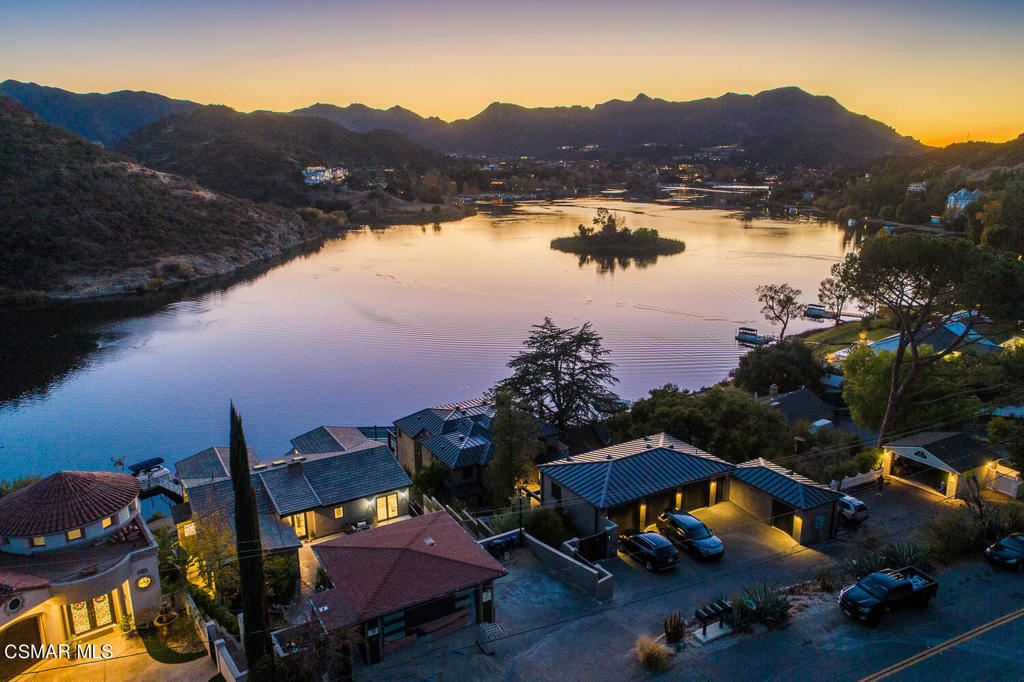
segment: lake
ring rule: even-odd
[[[476,397],[508,374],[505,365],[534,325],[548,315],[561,327],[591,321],[610,350],[620,383],[614,388],[623,398],[634,399],[667,382],[694,389],[725,379],[744,351],[733,339],[737,326],[750,325],[769,332],[753,290],[759,283],[786,282],[804,291],[804,301],[815,300],[818,283],[852,245],[850,232],[830,224],[738,219],[725,211],[593,199],[558,202],[532,202],[489,210],[456,223],[354,231],[225,289],[187,295],[181,300],[60,306],[38,319],[18,316],[25,335],[7,334],[6,369],[22,383],[0,405],[0,478],[65,469],[111,469],[111,459],[125,456],[128,463],[158,455],[171,462],[212,445],[228,445],[228,402],[233,399],[244,420],[249,444],[265,459],[286,452],[290,438],[319,425],[383,425],[420,408]],[[599,205],[625,214],[631,227],[651,227],[686,242],[686,251],[643,267],[587,263],[549,248],[551,238],[572,233],[579,222],[589,223]],[[792,332],[821,324],[801,319],[790,326]]]

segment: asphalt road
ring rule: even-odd
[[[903,680],[1024,680],[1024,573],[1010,573],[974,562],[940,574],[940,592],[925,611],[907,610],[889,614],[873,629],[848,621],[832,606],[798,616],[786,630],[723,641],[720,649],[691,652],[685,668],[674,667],[672,677],[713,680],[860,680],[879,674],[872,679]],[[998,620],[1008,615],[1018,617]]]

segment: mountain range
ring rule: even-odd
[[[342,107],[320,103],[290,112],[293,116],[326,119],[358,134],[388,129],[436,152],[514,156],[529,155],[548,159],[639,154],[688,155],[723,144],[743,148],[743,159],[778,166],[854,165],[888,155],[916,155],[929,148],[869,117],[848,111],[831,97],[813,95],[792,86],[749,95],[731,94],[678,103],[639,95],[631,101],[613,100],[594,106],[530,108],[496,101],[474,117],[448,122],[435,117],[423,117],[405,108],[374,109],[357,103]],[[0,91],[30,107],[45,120],[106,144],[116,143],[137,129],[168,115],[194,112],[200,104],[143,92],[79,95],[53,88],[5,80]],[[252,116],[272,114],[258,111]]]

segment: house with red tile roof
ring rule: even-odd
[[[315,619],[327,634],[345,628],[354,628],[359,634],[360,647],[367,663],[376,663],[384,656],[424,636],[435,636],[480,622],[495,622],[493,582],[508,572],[446,512],[435,512],[323,542],[314,546],[313,551],[333,584],[332,589],[316,594],[310,600]]]
[[[140,483],[136,478],[122,473],[62,471],[0,499],[0,653],[9,645],[59,645],[71,638],[91,638],[113,630],[119,622],[130,617],[138,624],[149,622],[157,615],[161,600],[156,543],[141,516],[139,501]],[[0,678],[5,679],[31,669],[39,660],[0,657]]]

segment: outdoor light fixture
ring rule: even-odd
[[[147,589],[152,583],[152,578],[148,576],[141,576],[137,581],[136,586],[141,590]]]

